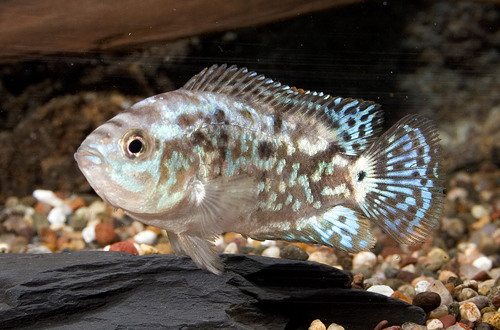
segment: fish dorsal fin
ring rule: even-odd
[[[182,88],[193,91],[218,93],[266,106],[270,113],[283,114],[287,113],[300,115],[312,125],[321,122],[332,136],[332,140],[337,142],[345,154],[352,155],[357,155],[368,148],[374,138],[380,132],[383,120],[379,105],[374,102],[348,98],[336,97],[318,92],[307,91],[293,87],[282,85],[278,82],[244,68],[233,66],[228,67],[224,64],[220,66],[216,65],[206,68],[187,82]]]

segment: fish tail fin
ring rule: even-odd
[[[437,225],[442,211],[443,191],[442,179],[440,177],[440,153],[439,138],[437,130],[430,120],[417,115],[408,115],[399,121],[370,146],[357,160],[351,173],[354,190],[354,198],[366,216],[383,228],[390,236],[400,243],[413,244],[424,241]]]

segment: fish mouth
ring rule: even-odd
[[[101,166],[103,163],[103,158],[101,154],[96,150],[90,150],[86,148],[80,147],[79,147],[74,155],[74,157],[76,161],[81,169],[86,169],[97,166]]]

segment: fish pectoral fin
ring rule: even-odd
[[[223,266],[216,251],[213,242],[210,241],[202,237],[194,236],[183,234],[176,234],[167,230],[168,237],[174,252],[178,255],[182,255],[186,254],[189,255],[199,268],[204,269],[217,275],[221,275],[223,271]]]
[[[211,180],[204,181],[196,180],[191,183],[189,190],[191,201],[197,215],[200,216],[199,229],[203,236],[211,236],[220,234],[228,229],[226,224],[237,220],[242,216],[246,217],[252,211],[257,207],[257,184],[253,177],[246,175],[241,175],[236,177],[226,178],[218,178]]]
[[[443,180],[439,178],[440,172],[439,162],[440,158],[439,136],[436,127],[426,118],[416,115],[408,115],[399,121],[379,138],[358,160],[359,167],[356,181],[353,185],[356,193],[359,197],[358,203],[363,212],[399,243],[410,244],[421,242],[428,238],[432,230],[437,226],[441,214],[443,198]]]
[[[295,227],[288,230],[276,231],[268,234],[252,235],[252,237],[258,240],[267,239],[278,240],[282,240],[294,242],[306,242],[314,244],[320,244],[344,250],[353,253],[370,249],[374,246],[375,240],[370,232],[370,228],[369,221],[359,213],[348,207],[340,205],[328,209],[325,213],[318,215],[298,220]]]

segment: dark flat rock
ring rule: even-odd
[[[424,324],[425,314],[422,309],[391,298],[364,291],[350,289],[351,278],[349,274],[322,264],[244,255],[221,255],[226,271],[222,276],[217,276],[197,268],[189,258],[170,255],[133,256],[124,253],[95,251],[37,255],[21,254],[0,254],[0,329],[190,329],[306,329],[312,320],[319,318],[326,324],[333,322],[344,325],[348,330],[371,329],[380,321],[386,319],[392,324],[401,324],[408,321]]]

